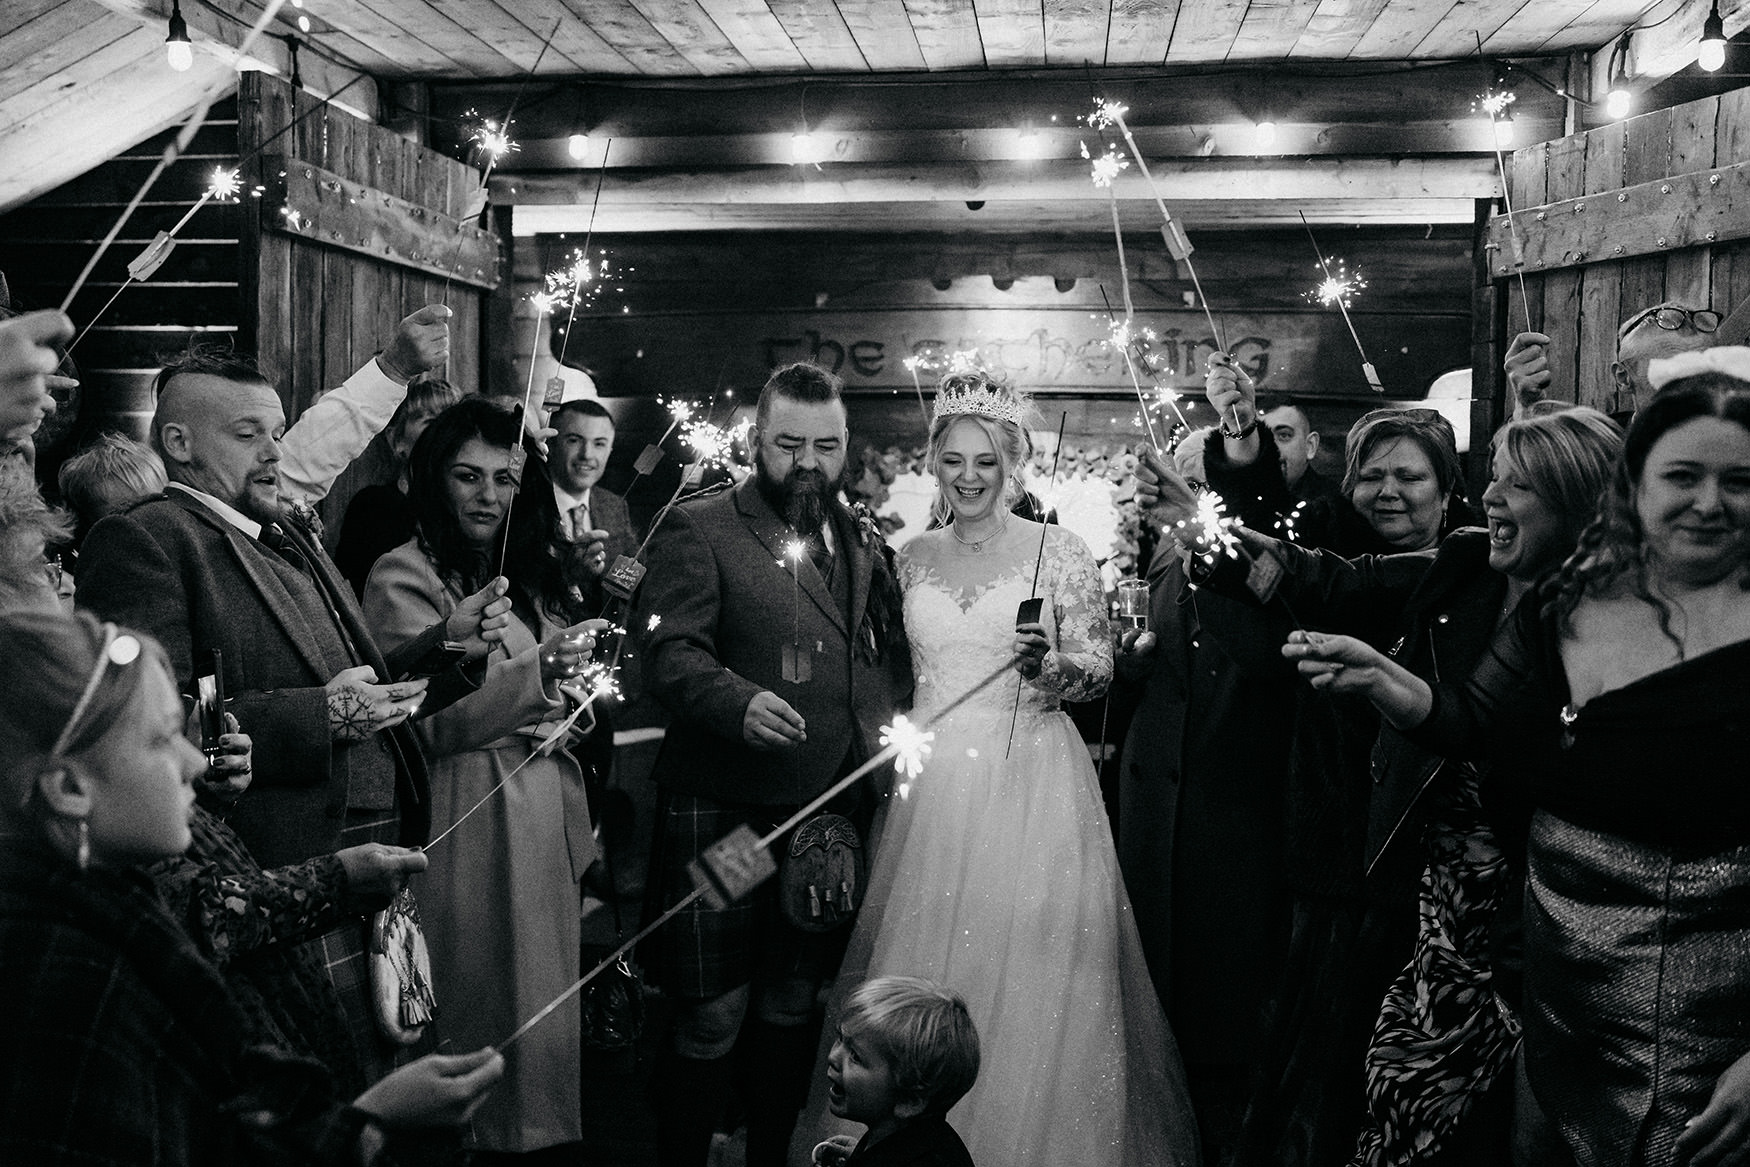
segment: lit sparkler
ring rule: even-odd
[[[653,631],[660,625],[662,618],[660,614],[653,613],[649,618],[647,624],[647,633]]]
[[[1179,541],[1207,564],[1213,564],[1224,555],[1237,555],[1240,544],[1234,530],[1239,520],[1227,515],[1222,498],[1215,491],[1206,489],[1198,495],[1196,512],[1192,517],[1178,521],[1168,528],[1168,535],[1178,530],[1183,532],[1190,538]]]
[[[240,171],[236,168],[228,169],[216,166],[209,180],[207,191],[204,197],[222,202],[237,201],[241,187]]]
[[[700,469],[713,466],[724,470],[728,467],[733,438],[724,428],[707,421],[690,421],[682,429],[682,438],[695,454],[695,460]]]
[[[930,425],[930,415],[922,394],[919,373],[920,366],[924,363],[924,357],[919,354],[903,359],[902,364],[910,374],[914,384],[914,392],[916,396],[926,433]]]
[[[511,122],[507,121],[501,125],[495,120],[482,117],[476,110],[469,110],[463,117],[480,119],[469,135],[469,141],[473,143],[479,156],[487,160],[487,174],[508,153],[520,151],[520,146],[509,137]]]
[[[1384,387],[1375,367],[1369,360],[1364,347],[1349,315],[1349,295],[1366,284],[1360,280],[1359,273],[1351,278],[1339,259],[1336,270],[1321,250],[1303,211],[1299,213],[1305,230],[1313,246],[1325,278],[1316,292],[1323,303],[1335,305],[1339,310],[1358,353],[1364,378],[1375,392],[1384,393]],[[1331,294],[1327,299],[1324,294],[1328,290]]]
[[[916,726],[904,714],[897,714],[890,725],[884,726],[880,730],[879,741],[883,748],[895,750],[893,760],[896,772],[903,778],[897,789],[902,799],[908,797],[910,780],[917,778],[921,773],[925,762],[930,755],[935,733]]]
[[[1340,258],[1327,259],[1321,256],[1319,268],[1325,274],[1318,286],[1305,294],[1309,301],[1330,306],[1351,307],[1355,296],[1368,285],[1359,271],[1351,273],[1346,266],[1346,262]]]
[[[1093,184],[1097,187],[1110,189],[1119,175],[1129,166],[1129,160],[1114,146],[1109,147],[1102,153],[1096,156],[1089,149],[1086,143],[1081,144],[1082,157],[1091,161],[1091,177]]]

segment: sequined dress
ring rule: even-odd
[[[937,725],[933,753],[905,797],[888,797],[868,889],[840,984],[879,974],[912,974],[942,982],[965,997],[979,1033],[982,1056],[978,1082],[948,1116],[977,1163],[1015,1167],[1190,1165],[1196,1162],[1196,1136],[1178,1054],[1147,973],[1090,756],[1060,699],[1087,700],[1102,694],[1112,674],[1111,649],[1097,567],[1081,539],[1057,527],[1049,529],[1038,594],[1046,598],[1042,620],[1056,647],[1039,680],[1022,684],[1012,671]],[[1017,605],[1030,596],[1036,543],[1005,561],[988,555],[986,582],[969,590],[948,585],[939,569],[953,545],[921,538],[902,551],[898,563],[917,685],[913,720],[927,719],[1010,659]]]

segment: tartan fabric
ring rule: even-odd
[[[771,984],[788,979],[824,980],[836,973],[851,932],[848,926],[831,933],[808,933],[790,926],[779,909],[776,879],[770,879],[742,899],[722,909],[709,908],[701,899],[689,906],[656,933],[653,972],[665,991],[680,998],[709,999],[751,983]],[[762,837],[797,808],[739,806],[688,795],[670,795],[661,820],[658,867],[664,911],[691,892],[693,885],[686,867],[703,849],[745,823]],[[773,855],[782,854],[789,841],[787,835],[773,844]]]

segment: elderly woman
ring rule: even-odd
[[[229,1165],[288,1161],[335,1165],[397,1162],[396,1143],[409,1128],[455,1127],[502,1072],[502,1061],[491,1049],[456,1057],[427,1057],[394,1073],[344,1107],[318,1065],[266,1047],[246,1047],[242,1023],[220,977],[170,915],[140,867],[187,849],[195,780],[207,762],[182,735],[184,715],[161,650],[147,638],[88,619],[39,612],[0,615],[0,649],[10,666],[0,672],[0,893],[0,993],[8,1003],[8,1024],[0,1029],[0,1161],[23,1163]]]
[[[1750,1146],[1750,981],[1741,958],[1750,930],[1750,792],[1744,781],[1742,745],[1750,720],[1743,680],[1750,662],[1750,349],[1717,349],[1654,362],[1649,375],[1663,390],[1635,416],[1598,515],[1561,571],[1522,604],[1463,688],[1449,675],[1434,685],[1352,637],[1297,632],[1284,650],[1317,689],[1363,695],[1413,741],[1451,756],[1515,758],[1533,778],[1525,939],[1524,1077],[1532,1098],[1581,1164],[1740,1162]]]
[[[437,1033],[465,1048],[498,1039],[563,991],[580,975],[580,881],[596,855],[581,771],[564,737],[550,750],[538,749],[566,717],[573,699],[560,688],[588,662],[602,621],[581,621],[545,543],[555,517],[552,490],[527,480],[520,492],[511,457],[522,436],[516,416],[476,397],[455,405],[433,421],[414,447],[409,467],[410,497],[418,521],[416,537],[377,561],[365,590],[363,610],[386,648],[400,644],[452,611],[494,574],[502,553],[512,607],[501,648],[488,658],[476,690],[418,724],[431,769],[432,820],[440,835],[427,848],[431,863],[418,889],[438,999],[466,1003],[442,1010]],[[473,1144],[486,1152],[522,1153],[580,1141],[580,1016],[576,1001],[520,1043],[507,1086],[474,1118]]]
[[[1218,354],[1211,358],[1205,393],[1222,418],[1221,441],[1209,441],[1204,462],[1210,486],[1234,507],[1243,499],[1272,499],[1283,513],[1281,529],[1302,546],[1327,548],[1345,556],[1419,551],[1432,548],[1452,530],[1474,523],[1475,516],[1459,492],[1460,465],[1452,426],[1433,409],[1379,409],[1365,415],[1352,426],[1347,437],[1341,497],[1317,498],[1291,513],[1290,497],[1270,429],[1259,424],[1254,387],[1240,377],[1232,362]]]

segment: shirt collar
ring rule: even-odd
[[[192,497],[201,503],[230,525],[253,539],[259,540],[263,529],[261,524],[249,518],[222,501],[206,493],[180,483],[168,483],[168,489],[180,491]]]
[[[568,513],[572,509],[580,505],[590,506],[591,491],[587,490],[581,495],[574,496],[556,483],[553,487],[554,496],[561,513]]]

